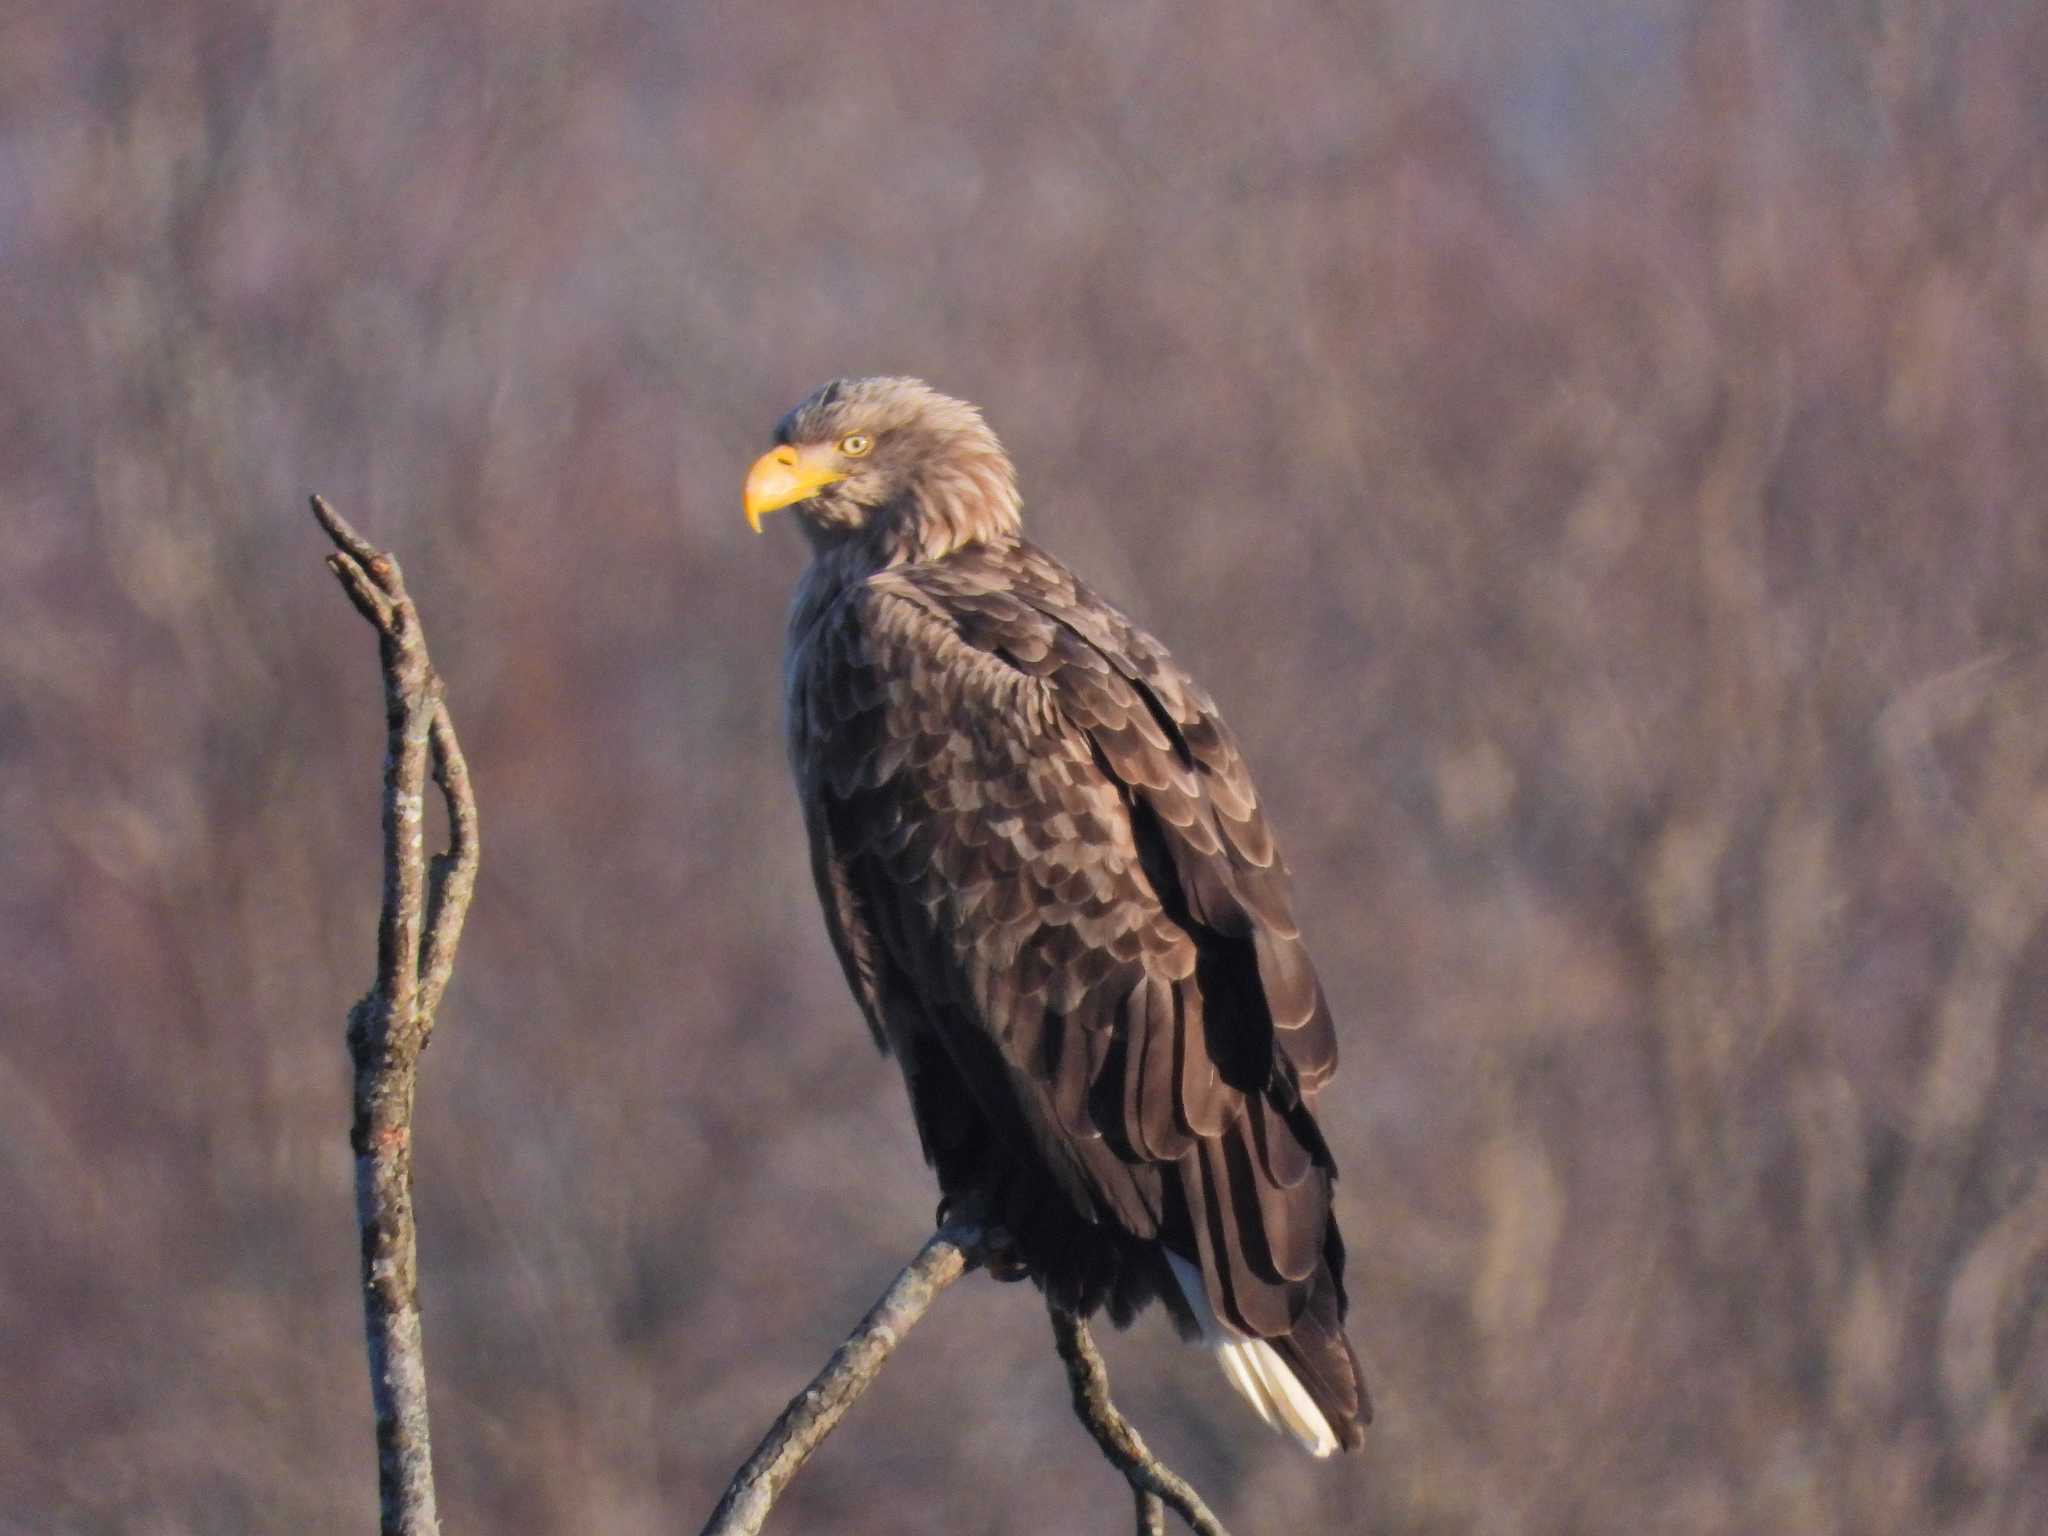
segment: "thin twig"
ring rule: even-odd
[[[1137,1528],[1141,1536],[1163,1531],[1164,1522],[1158,1501],[1174,1509],[1198,1536],[1229,1536],[1224,1528],[1191,1486],[1149,1452],[1140,1436],[1110,1399],[1107,1368],[1083,1320],[1051,1302],[1047,1303],[1058,1353],[1067,1368],[1075,1412],[1109,1461],[1121,1471],[1132,1486],[1137,1502]]]
[[[434,856],[429,865],[425,932],[420,963],[421,993],[419,1006],[422,1049],[430,1040],[441,999],[450,978],[475,883],[479,854],[477,811],[467,765],[443,700],[437,699],[430,732],[434,778],[442,790],[449,816],[450,842],[448,850]]]
[[[466,766],[428,654],[422,628],[394,557],[376,550],[321,498],[312,498],[312,513],[338,549],[327,561],[353,605],[379,632],[388,729],[383,801],[384,874],[376,984],[350,1012],[348,1043],[354,1070],[354,1146],[370,1377],[376,1417],[383,1536],[436,1536],[438,1528],[432,1470],[411,1180],[412,1121],[418,1060],[450,973],[473,888],[479,853],[477,812]],[[424,855],[425,786],[430,760],[448,808],[451,847],[428,865]]]
[[[789,1404],[750,1459],[732,1479],[702,1536],[756,1536],[775,1502],[811,1454],[870,1385],[902,1337],[922,1318],[941,1292],[977,1263],[984,1236],[978,1225],[965,1223],[942,1226],[881,1296],[811,1384]]]

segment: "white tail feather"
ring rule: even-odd
[[[1219,1322],[1208,1302],[1201,1276],[1194,1266],[1176,1255],[1167,1254],[1177,1282],[1200,1326],[1204,1340],[1214,1349],[1226,1377],[1269,1427],[1292,1434],[1313,1456],[1326,1457],[1337,1449],[1338,1440],[1325,1417],[1293,1372],[1265,1340],[1247,1337]]]

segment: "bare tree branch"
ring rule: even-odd
[[[442,791],[450,823],[450,848],[430,859],[427,875],[426,925],[421,954],[419,1014],[422,1049],[430,1039],[440,1003],[452,971],[475,882],[479,858],[477,809],[466,763],[444,701],[437,697],[430,729],[433,774]]]
[[[775,1502],[804,1463],[869,1386],[904,1335],[922,1318],[939,1294],[978,1262],[984,1234],[978,1224],[952,1222],[940,1228],[882,1295],[812,1383],[788,1405],[757,1449],[730,1483],[701,1536],[756,1536]]]
[[[789,1404],[749,1460],[733,1478],[700,1536],[757,1536],[780,1495],[806,1461],[871,1384],[903,1336],[924,1316],[942,1291],[983,1260],[992,1238],[978,1220],[963,1216],[942,1226],[872,1307],[811,1384]],[[1154,1457],[1110,1399],[1106,1367],[1082,1320],[1048,1302],[1058,1351],[1067,1367],[1076,1413],[1133,1490],[1137,1536],[1165,1536],[1165,1508],[1169,1506],[1200,1536],[1229,1536],[1227,1531],[1186,1481]]]
[[[466,766],[428,654],[422,628],[394,557],[376,550],[317,495],[312,513],[338,549],[327,561],[354,606],[378,630],[388,718],[383,804],[384,879],[375,985],[349,1013],[348,1043],[354,1070],[354,1146],[369,1363],[378,1443],[381,1525],[384,1536],[436,1536],[438,1525],[433,1484],[411,1179],[412,1123],[418,1059],[449,977],[473,888],[479,855],[477,812]],[[450,815],[450,848],[428,864],[424,856],[425,784],[430,761]]]
[[[1058,1352],[1067,1369],[1075,1411],[1108,1460],[1120,1470],[1131,1484],[1137,1503],[1137,1529],[1141,1536],[1155,1536],[1165,1528],[1160,1502],[1172,1508],[1198,1536],[1229,1536],[1191,1485],[1152,1455],[1139,1435],[1110,1399],[1107,1368],[1083,1320],[1050,1301],[1048,1307]]]

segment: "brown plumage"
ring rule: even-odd
[[[1120,1326],[1153,1298],[1219,1349],[1234,1385],[1317,1453],[1358,1444],[1370,1405],[1344,1330],[1343,1247],[1329,1207],[1334,1166],[1312,1110],[1337,1061],[1332,1019],[1292,915],[1288,880],[1237,745],[1210,701],[1158,643],[1021,536],[1013,470],[977,411],[905,378],[829,383],[789,413],[747,480],[748,518],[790,505],[815,551],[792,612],[787,677],[789,742],[829,934],[875,1039],[902,1064],[924,1150],[948,1202],[976,1202],[1009,1236],[1005,1263],[1085,1315],[1104,1305]]]

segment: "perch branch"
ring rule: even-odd
[[[964,1217],[944,1224],[877,1301],[808,1387],[791,1401],[746,1464],[734,1475],[701,1536],[757,1536],[776,1502],[801,1467],[876,1378],[890,1354],[946,1288],[981,1261],[991,1237],[978,1220]],[[1076,1414],[1134,1491],[1137,1536],[1165,1536],[1165,1507],[1172,1507],[1198,1536],[1229,1535],[1189,1484],[1156,1458],[1110,1399],[1106,1367],[1082,1320],[1049,1304],[1057,1348],[1068,1370]]]
[[[473,889],[479,853],[477,813],[468,773],[417,616],[395,558],[374,548],[320,497],[312,498],[312,512],[337,549],[326,561],[352,603],[378,632],[388,721],[383,802],[384,875],[376,982],[349,1014],[348,1045],[354,1070],[353,1144],[368,1350],[378,1447],[381,1525],[384,1536],[436,1536],[438,1528],[432,1472],[411,1179],[412,1123],[418,1061],[450,974]],[[430,766],[447,805],[451,846],[428,863],[424,856],[425,784]]]
[[[701,1536],[756,1536],[777,1499],[799,1469],[875,1379],[891,1352],[943,1291],[978,1262],[984,1235],[978,1225],[962,1222],[943,1225],[885,1291],[809,1386],[790,1402],[752,1456],[731,1481]]]
[[[1058,1354],[1066,1366],[1076,1415],[1091,1434],[1107,1459],[1122,1472],[1132,1487],[1137,1507],[1137,1528],[1141,1536],[1164,1532],[1164,1518],[1159,1505],[1170,1506],[1198,1536],[1229,1536],[1225,1529],[1189,1484],[1152,1455],[1135,1429],[1110,1400],[1107,1368],[1083,1320],[1052,1303],[1048,1304]]]

